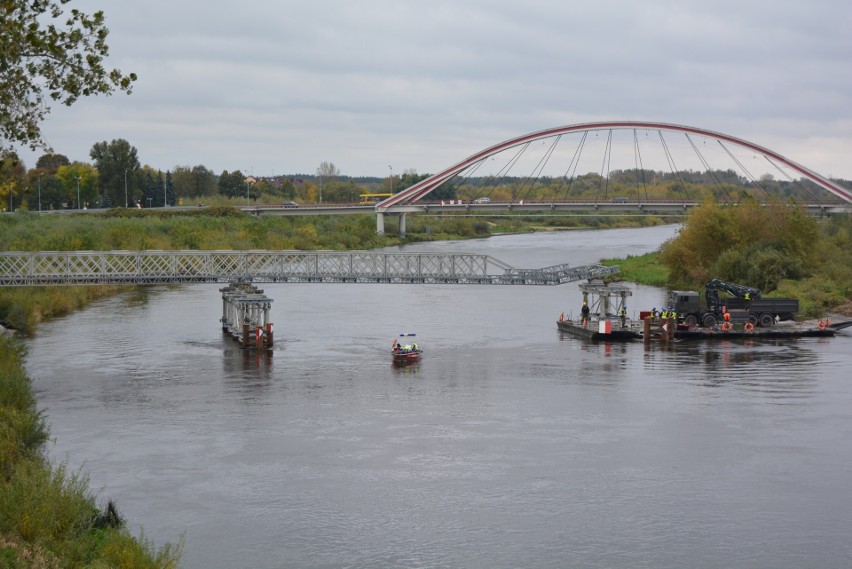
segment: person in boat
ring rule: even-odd
[[[590,310],[588,305],[586,301],[583,301],[581,311],[582,319],[584,320],[588,320],[590,314]]]
[[[653,307],[651,313],[651,317],[652,321],[658,320],[657,319],[659,315],[657,310],[656,307]]]
[[[410,344],[406,344],[404,348],[404,352],[407,353],[411,351],[411,346]]]
[[[417,343],[413,343],[412,346],[413,351],[418,351],[418,345]]]
[[[622,306],[621,310],[620,310],[619,314],[621,321],[621,325],[623,329],[626,325],[627,311],[626,306]]]

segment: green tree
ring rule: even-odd
[[[223,171],[221,175],[220,173],[218,184],[219,193],[227,197],[244,197],[246,192],[245,181],[245,177],[240,170],[232,172]]]
[[[114,206],[128,206],[130,201],[130,193],[127,189],[128,180],[132,181],[135,174],[140,169],[140,163],[137,156],[137,150],[124,139],[116,139],[109,143],[105,141],[94,144],[90,152],[90,156],[94,161],[99,173],[99,178],[102,195]]]
[[[323,188],[323,199],[325,202],[340,203],[357,203],[361,193],[365,193],[365,188],[357,185],[352,179],[344,181],[340,180],[334,180],[327,183]]]
[[[61,209],[65,203],[70,203],[70,195],[60,179],[54,175],[46,175],[41,178],[40,184],[41,204],[42,210],[52,210]],[[33,210],[37,209],[37,205],[31,205],[29,209]],[[74,198],[76,201],[76,193]]]
[[[177,205],[177,196],[175,191],[171,172],[167,171],[165,177],[165,192],[164,196],[166,200],[165,206],[173,206]]]
[[[20,143],[33,149],[50,147],[41,134],[41,124],[50,111],[49,101],[58,101],[67,106],[72,105],[79,97],[101,94],[109,95],[117,89],[130,93],[132,84],[137,78],[133,72],[125,76],[119,69],[106,70],[103,59],[108,55],[107,32],[103,11],[97,11],[90,15],[74,8],[66,15],[61,8],[71,0],[41,0],[37,1],[5,0],[0,3],[0,21],[3,25],[0,38],[0,152]]]
[[[65,155],[52,153],[45,153],[37,161],[36,168],[52,174],[56,172],[59,167],[65,165],[69,165],[70,161]]]
[[[99,204],[98,183],[98,172],[92,165],[79,162],[74,162],[69,165],[60,167],[57,171],[56,176],[60,181],[65,190],[69,206],[73,209],[82,209],[82,207],[93,207]]]
[[[322,204],[323,198],[324,188],[328,183],[330,181],[340,176],[340,170],[331,162],[327,161],[323,161],[319,166],[316,173],[319,185],[318,188],[318,202]]]
[[[819,241],[820,231],[816,221],[806,215],[803,209],[791,204],[772,202],[765,207],[753,199],[748,198],[735,207],[723,207],[710,199],[691,211],[678,235],[664,244],[661,250],[660,260],[669,268],[669,285],[674,288],[697,286],[711,278],[720,278],[771,291],[777,288],[783,279],[800,278],[811,273],[818,264],[812,250]]]
[[[174,168],[173,175],[174,188],[177,195],[189,197],[211,196],[217,194],[217,181],[214,173],[202,165],[198,165],[191,168],[187,166],[179,166]]]
[[[156,197],[157,193],[157,182],[154,176],[155,172],[149,167],[145,167],[143,175],[142,190],[141,203],[143,208],[156,207],[157,205]]]
[[[25,168],[16,153],[8,151],[6,152],[0,152],[0,211],[15,210],[19,207],[23,199],[23,194],[27,187],[27,182]]]

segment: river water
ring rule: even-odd
[[[849,568],[852,559],[852,333],[826,339],[678,344],[673,350],[661,346],[590,344],[558,333],[555,322],[560,312],[577,312],[582,297],[575,283],[552,287],[413,285],[282,284],[262,286],[272,299],[277,346],[271,357],[242,353],[220,330],[221,301],[217,285],[159,287],[103,300],[72,316],[42,325],[30,345],[28,369],[55,439],[50,455],[88,473],[101,502],[113,498],[137,535],[140,530],[157,544],[185,537],[184,568],[465,568],[648,567],[652,568],[791,567]],[[575,265],[654,250],[676,231],[671,227],[535,234],[410,246],[403,249],[486,253],[522,269],[567,262]],[[398,369],[388,359],[393,337],[414,331],[427,352],[421,363]],[[663,290],[637,286],[627,308],[632,315],[661,303]]]

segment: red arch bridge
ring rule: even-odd
[[[373,212],[377,215],[377,232],[383,235],[385,215],[398,215],[400,234],[405,235],[405,217],[407,213],[434,214],[453,213],[469,215],[491,216],[503,213],[541,215],[547,212],[578,212],[582,215],[681,215],[698,201],[688,192],[683,176],[703,172],[703,179],[722,188],[727,181],[719,176],[724,173],[748,184],[750,196],[765,202],[772,197],[771,181],[776,178],[794,188],[799,202],[815,215],[852,212],[852,192],[838,183],[765,147],[730,135],[699,128],[668,123],[633,121],[608,121],[584,123],[552,128],[519,136],[484,149],[373,206],[344,206],[318,205],[296,208],[261,206],[243,208],[256,215],[295,215],[360,213]],[[430,194],[442,188],[454,188],[475,177],[490,179],[494,185],[485,184],[478,197],[468,201],[431,199]],[[675,183],[679,180],[682,193],[675,198],[651,199],[656,181],[643,178],[657,171],[666,172]],[[589,172],[597,174],[598,183],[591,198],[571,199],[571,189],[578,175]],[[635,175],[635,188],[629,196],[609,179],[615,162]],[[518,181],[515,196],[510,201],[490,199],[489,193],[502,180],[511,176]],[[530,199],[545,178],[556,197],[546,200]]]

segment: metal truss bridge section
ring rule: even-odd
[[[276,282],[283,283],[370,283],[512,285],[555,285],[578,280],[603,277],[617,272],[618,268],[599,265],[571,267],[566,264],[536,269],[517,269],[487,255],[459,253],[453,254],[425,253],[386,253],[363,251],[336,252],[270,251],[76,251],[72,252],[0,252],[0,286],[44,286],[118,284],[145,285],[188,283]]]

